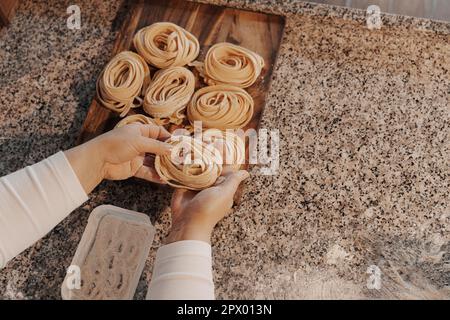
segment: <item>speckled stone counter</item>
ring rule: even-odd
[[[287,15],[287,24],[268,102],[263,117],[262,128],[279,129],[281,142],[279,175],[263,177],[259,167],[252,168],[242,205],[217,226],[213,239],[214,273],[217,298],[450,298],[450,24],[396,16],[383,16],[384,26],[378,31],[367,30],[363,11],[297,2],[260,1],[213,1],[226,5]],[[96,77],[108,59],[112,45],[127,8],[121,1],[77,0],[82,12],[82,30],[70,31],[66,26],[68,1],[55,2],[50,6],[40,1],[22,0],[11,27],[0,32],[0,174],[4,175],[73,145],[94,94]],[[96,206],[107,203],[149,214],[158,231],[136,294],[137,300],[144,297],[151,274],[155,252],[170,227],[170,189],[157,189],[147,183],[131,180],[120,182],[104,182],[94,192],[87,203],[74,212],[42,240],[9,263],[0,273],[0,298],[41,299],[60,298],[60,286],[86,224],[89,212]],[[370,270],[379,271],[381,289],[373,289]]]

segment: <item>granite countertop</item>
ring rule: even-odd
[[[217,298],[450,298],[450,23],[383,15],[384,26],[379,30],[367,30],[364,11],[293,1],[258,0],[254,1],[212,1],[221,4],[287,15],[287,23],[268,101],[263,117],[262,128],[279,129],[281,142],[279,175],[263,176],[259,167],[253,167],[242,204],[218,226],[213,236],[214,274]],[[127,8],[121,1],[78,0],[82,13],[82,30],[70,31],[66,26],[68,1],[56,1],[50,6],[40,1],[23,0],[10,27],[0,32],[0,174],[4,175],[74,145],[89,104],[95,93],[95,79],[107,61],[116,35]],[[157,189],[147,183],[132,180],[121,182],[104,182],[95,191],[88,202],[74,212],[43,239],[8,264],[0,273],[0,298],[60,298],[60,287],[87,221],[89,212],[96,206],[107,203],[149,214],[158,231],[136,295],[139,300],[145,296],[155,253],[170,225],[170,213],[167,208],[171,195],[169,189]],[[381,287],[378,291],[367,286],[370,268],[380,271]]]

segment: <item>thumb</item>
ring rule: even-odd
[[[182,209],[184,205],[188,202],[194,197],[195,193],[189,190],[185,189],[179,189],[177,188],[174,192],[172,196],[171,203],[172,212],[176,214],[177,213]]]
[[[250,176],[248,172],[244,170],[241,170],[230,174],[225,177],[225,181],[218,186],[223,189],[223,191],[230,195],[234,195],[241,182],[248,178]]]

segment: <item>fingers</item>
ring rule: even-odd
[[[135,177],[143,179],[149,181],[161,184],[166,184],[167,182],[161,179],[154,168],[145,166],[146,165],[142,165],[135,174]]]
[[[172,146],[169,144],[161,141],[146,137],[139,137],[137,143],[139,153],[152,153],[158,155],[169,155],[171,154]]]
[[[219,176],[216,181],[214,185],[215,186],[217,186],[221,184],[226,180],[225,176]]]
[[[230,173],[229,175],[225,176],[225,181],[224,181],[217,187],[220,187],[224,192],[225,193],[229,195],[234,195],[234,194],[242,181],[243,181],[249,177],[249,173],[245,170],[241,170],[234,173]]]
[[[144,137],[148,138],[157,139],[163,141],[168,139],[171,135],[164,127],[155,125],[153,124],[148,124],[144,125],[141,125],[141,133]]]
[[[225,177],[229,175],[238,171],[240,170],[236,169],[233,165],[229,165],[225,164],[222,167],[222,172],[221,177]]]
[[[142,125],[140,127],[142,137],[138,139],[139,153],[150,153],[160,155],[170,155],[172,148],[173,147],[169,144],[158,140],[166,140],[171,136],[169,132],[163,127],[152,124]]]

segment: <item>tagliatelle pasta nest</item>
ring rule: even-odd
[[[231,130],[222,131],[217,129],[207,129],[202,134],[204,143],[211,145],[219,152],[223,161],[223,165],[225,165],[234,170],[238,170],[245,161],[245,144],[243,139]]]
[[[180,124],[185,116],[183,112],[190,100],[195,88],[195,78],[191,71],[183,67],[175,67],[167,69],[163,69],[157,72],[145,95],[143,105],[144,111],[153,117],[157,123],[164,124],[169,123]],[[158,119],[166,119],[162,123]]]
[[[222,160],[220,155],[218,155],[214,147],[206,144],[199,140],[189,136],[172,136],[167,142],[174,146],[174,148],[171,155],[156,156],[155,161],[155,168],[159,176],[170,185],[174,187],[195,190],[201,190],[209,187],[213,185],[221,174],[222,170]]]
[[[242,128],[249,123],[252,118],[254,110],[254,103],[252,97],[243,89],[229,85],[218,85],[214,86],[209,86],[202,88],[195,93],[187,109],[188,119],[192,125],[196,121],[202,121],[203,128],[214,128],[223,130],[228,129],[237,129]]]
[[[158,68],[165,68],[177,66],[183,66],[195,60],[199,53],[199,43],[195,36],[181,27],[169,22],[156,23],[139,30],[134,37],[133,42],[134,46],[139,54],[150,64]]]
[[[102,72],[97,82],[97,96],[102,105],[111,110],[119,113],[122,118],[128,113],[131,108],[141,107],[143,98],[139,97],[145,92],[150,81],[150,74],[148,66],[142,57],[137,54],[130,51],[125,51],[116,55],[106,66]]]
[[[128,124],[132,123],[151,124],[155,124],[155,122],[151,118],[141,114],[134,114],[136,115],[131,115],[124,118],[119,122],[117,124],[115,127],[117,128],[122,127]]]
[[[242,129],[250,123],[255,111],[253,97],[244,89],[251,86],[258,80],[265,65],[265,61],[259,54],[248,49],[231,43],[218,43],[212,46],[206,54],[204,62],[195,61],[199,55],[200,45],[195,36],[181,27],[169,22],[159,22],[146,27],[138,31],[133,38],[134,47],[138,53],[127,51],[118,54],[106,66],[97,82],[97,90],[98,100],[107,108],[119,113],[123,119],[117,123],[116,128],[132,123],[152,124],[165,126],[171,131],[178,129],[185,129],[184,136],[174,134],[167,142],[175,146],[172,155],[156,156],[154,163],[156,171],[163,180],[173,187],[194,190],[201,190],[212,186],[224,170],[237,170],[246,162],[246,141],[232,130]],[[194,124],[199,121],[203,124],[202,140],[197,139]],[[197,75],[202,77],[207,86],[195,91]],[[129,110],[142,106],[145,114],[134,114]],[[151,79],[149,65],[158,69]],[[198,71],[195,76],[188,68],[183,66],[195,67]]]
[[[242,88],[246,88],[252,85],[258,78],[265,64],[263,58],[255,52],[240,46],[229,43],[219,43],[214,45],[208,50],[204,63],[199,67],[198,63],[194,63],[204,80],[208,85],[225,84],[230,84]]]

